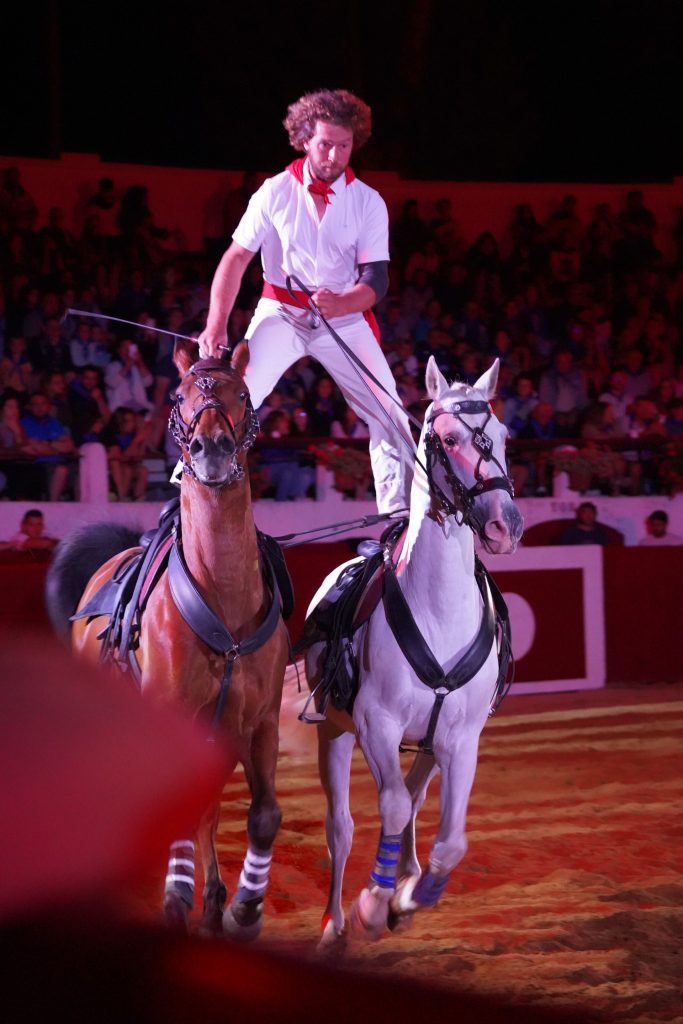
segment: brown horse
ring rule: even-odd
[[[220,875],[215,841],[220,805],[210,808],[196,829],[205,878],[202,929],[209,932],[226,931],[234,937],[251,940],[259,933],[273,844],[282,817],[275,794],[279,708],[290,643],[281,615],[278,587],[263,540],[254,525],[248,476],[245,472],[246,453],[259,428],[242,375],[248,358],[245,346],[239,346],[230,364],[212,360],[193,362],[194,344],[178,341],[173,355],[181,376],[171,423],[184,461],[180,498],[179,536],[172,548],[167,568],[145,601],[133,656],[143,698],[179,708],[193,718],[212,721],[217,741],[225,747],[228,773],[241,761],[252,795],[247,824],[249,845],[236,894],[224,912],[227,892]],[[91,611],[73,622],[71,638],[75,653],[99,661],[109,620],[98,612],[98,593],[122,573],[137,551],[121,550],[121,539],[108,542],[120,552],[109,559],[100,542],[106,531],[117,535],[111,524],[98,524],[79,531],[61,543],[48,578],[46,596],[53,623],[61,632],[75,608],[74,591],[81,595],[78,608]],[[186,926],[194,890],[194,841],[185,837],[172,845],[163,904],[167,920]],[[98,556],[94,575],[89,575],[87,548]],[[125,653],[113,645],[113,660],[123,661]],[[193,619],[192,603],[198,603],[198,627]]]

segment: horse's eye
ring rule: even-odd
[[[175,392],[170,396],[172,401],[174,401],[179,404],[184,401],[184,397],[180,392]]]
[[[241,401],[245,401],[247,398],[247,393],[248,392],[244,391],[240,393],[239,398]]]
[[[455,448],[457,445],[457,439],[451,435],[447,435],[444,439],[444,443],[446,447],[451,448]]]

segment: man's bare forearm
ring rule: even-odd
[[[209,309],[206,328],[202,335],[200,342],[210,355],[218,355],[217,346],[225,343],[227,332],[227,322],[234,305],[245,269],[255,254],[233,243],[223,256],[215,272],[211,287]]]
[[[364,312],[372,307],[377,302],[377,297],[373,289],[363,283],[358,283],[350,290],[343,294],[337,294],[323,288],[314,293],[314,299],[319,309],[326,318],[331,318],[346,315],[357,312]]]

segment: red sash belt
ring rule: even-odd
[[[304,292],[295,291],[291,294],[286,288],[274,285],[264,280],[262,294],[262,298],[272,299],[290,306],[308,308],[308,297]],[[379,326],[373,311],[371,309],[364,311],[363,315],[371,329],[374,336],[379,343],[381,339]]]

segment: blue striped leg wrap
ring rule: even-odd
[[[370,876],[370,882],[384,889],[396,889],[396,871],[401,845],[401,835],[386,835],[382,833],[379,841],[375,864]]]
[[[268,885],[270,868],[272,860],[272,850],[257,852],[249,845],[239,880],[239,885],[235,898],[242,903],[262,898],[265,894]]]
[[[190,840],[182,840],[171,843],[171,855],[169,860],[165,884],[165,891],[175,893],[191,908],[193,903],[195,880],[194,842]]]
[[[448,882],[450,875],[440,876],[433,875],[428,866],[423,872],[412,894],[412,899],[421,906],[426,907],[434,907],[438,902]]]

